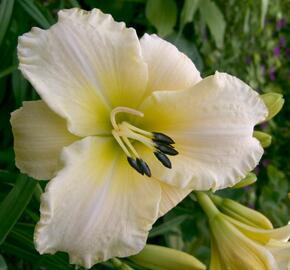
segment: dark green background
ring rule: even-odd
[[[290,68],[289,64],[290,54],[289,28],[290,18],[290,1],[286,0],[242,0],[188,0],[184,1],[166,0],[143,0],[111,1],[92,0],[80,1],[72,0],[62,1],[2,0],[0,6],[0,220],[0,270],[9,269],[76,269],[68,264],[66,254],[59,253],[53,256],[49,255],[41,256],[35,251],[33,244],[33,232],[35,224],[39,218],[39,197],[45,185],[20,174],[14,163],[13,139],[9,122],[10,112],[21,106],[22,100],[34,100],[39,98],[29,83],[25,80],[17,69],[16,49],[18,36],[28,31],[34,26],[47,28],[57,21],[57,11],[62,8],[79,7],[89,10],[95,7],[100,8],[103,12],[112,14],[115,19],[135,28],[141,37],[144,33],[156,33],[173,43],[191,58],[204,77],[217,70],[227,72],[240,78],[261,93],[274,92],[282,93],[286,100],[284,107],[278,117],[256,128],[269,133],[273,136],[272,144],[266,151],[262,161],[256,171],[259,180],[252,186],[238,190],[226,190],[219,192],[224,196],[233,198],[248,206],[256,208],[269,217],[275,226],[282,226],[289,221],[289,202],[287,198],[290,168],[289,161],[290,116],[289,112],[290,92]],[[207,221],[200,208],[191,198],[187,198],[180,204],[157,222],[150,234],[149,242],[183,250],[196,256],[204,262],[208,264],[210,254]],[[93,269],[109,269],[113,267],[110,263],[96,265]]]

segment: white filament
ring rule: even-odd
[[[116,119],[116,115],[119,113],[127,113],[143,117],[145,114],[137,110],[126,107],[115,107],[111,112],[110,118],[113,128],[112,133],[114,137],[122,149],[128,157],[132,157],[131,152],[136,158],[140,158],[137,152],[132,144],[129,139],[133,139],[142,143],[151,149],[154,149],[154,144],[152,140],[151,141],[152,136],[153,136],[151,132],[146,131],[136,127],[126,122],[122,122],[121,124],[117,124]]]
[[[111,112],[110,118],[111,120],[112,125],[115,130],[118,130],[118,126],[116,122],[116,114],[121,113],[127,113],[135,115],[142,117],[144,116],[144,113],[134,109],[126,107],[115,107]]]

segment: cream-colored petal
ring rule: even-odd
[[[232,218],[227,216],[227,220],[237,227],[238,229],[250,238],[254,240],[263,244],[267,244],[271,239],[279,241],[288,241],[289,238],[290,240],[290,224],[284,226],[279,228],[273,229],[261,229],[247,225]]]
[[[201,80],[200,74],[190,59],[184,54],[179,51],[175,46],[155,35],[151,35],[145,34],[140,40],[140,42],[144,59],[148,65],[148,78],[147,95],[156,90],[173,90],[186,89],[192,86]]]
[[[227,267],[226,269],[237,270],[262,269],[260,270],[278,270],[276,262],[274,258],[271,253],[267,249],[253,241],[252,241],[244,235],[241,232],[225,219],[223,215],[220,215],[210,220],[210,224],[214,239],[222,261]]]
[[[290,244],[289,242],[285,243],[281,242],[282,241],[271,240],[270,241],[266,246],[272,254],[274,257],[276,261],[279,266],[279,270],[289,270],[290,268]]]
[[[174,207],[185,198],[188,194],[192,192],[192,190],[190,189],[180,189],[170,185],[160,182],[161,188],[161,199],[159,209],[159,217],[164,215],[165,214]]]
[[[118,151],[119,147],[111,137],[88,137],[71,145],[63,150],[62,157],[65,166],[49,183],[41,199],[41,219],[37,226],[35,234],[35,241],[37,249],[40,253],[53,253],[57,251],[64,251],[69,253],[71,263],[80,265],[90,268],[93,264],[114,257],[124,257],[138,253],[144,247],[148,233],[157,217],[161,193],[159,183],[153,179],[142,176],[130,167],[124,155]]]
[[[50,108],[63,117],[67,119],[70,131],[81,136],[110,133],[111,129],[109,118],[109,111],[116,106],[123,106],[134,107],[138,105],[144,93],[147,82],[147,66],[142,58],[140,44],[135,30],[125,27],[124,23],[116,23],[110,15],[103,14],[100,10],[94,9],[89,12],[77,9],[59,11],[59,18],[57,23],[47,30],[42,30],[38,28],[32,28],[31,32],[25,34],[19,38],[18,53],[20,64],[20,69],[24,75],[31,83]]]
[[[164,91],[154,92],[143,104],[140,109],[145,115],[140,123],[143,129],[162,132],[170,136],[176,142],[175,146],[180,154],[171,158],[172,169],[166,169],[150,156],[150,151],[146,151],[146,158],[155,177],[169,184],[182,188],[191,188],[196,190],[219,189],[234,185],[257,165],[263,153],[263,149],[259,142],[253,137],[253,129],[256,124],[264,120],[267,114],[267,109],[257,93],[239,79],[224,73],[217,73],[213,76],[209,76],[190,89],[183,91]]]
[[[31,101],[29,102],[24,102],[22,107],[11,114],[11,122],[14,139],[14,147],[16,164],[20,171],[40,180],[52,178],[59,167],[59,156],[63,147],[69,145],[80,138],[72,134],[67,130],[65,120],[57,115],[48,108],[44,102],[40,101]]]
[[[211,239],[211,249],[210,266],[210,270],[226,270],[225,266],[224,265],[220,255],[219,252],[217,245],[215,241],[215,239]]]

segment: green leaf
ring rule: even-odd
[[[199,71],[202,72],[204,64],[202,58],[197,49],[193,41],[191,41],[185,38],[182,34],[180,35],[175,32],[174,32],[165,39],[167,40],[173,44],[182,52],[191,59],[196,66]]]
[[[170,232],[174,230],[176,226],[180,225],[182,222],[188,218],[188,215],[182,215],[180,216],[176,216],[178,217],[173,218],[170,220],[161,224],[161,225],[154,227],[149,234],[149,237],[153,237],[166,233]]]
[[[0,228],[0,244],[2,244],[6,237],[17,221],[25,209],[33,194],[37,182],[23,175],[19,175],[14,187],[6,197],[0,204],[0,221],[1,219]]]
[[[194,15],[197,9],[199,4],[199,0],[185,0],[181,13],[180,18],[180,30],[181,32],[186,23],[188,23],[192,22]]]
[[[50,26],[50,24],[46,17],[45,17],[39,9],[34,3],[32,0],[18,0],[18,2],[25,11],[42,27],[45,28],[49,28]]]
[[[20,72],[21,71],[15,70],[12,74],[12,88],[14,95],[16,106],[16,107],[20,107],[21,106],[23,101],[26,100],[29,93],[28,84],[27,79],[26,81]]]
[[[176,4],[174,0],[148,0],[147,3],[145,12],[146,16],[150,23],[156,27],[158,34],[162,37],[166,36],[172,32],[177,20],[177,8]]]
[[[222,13],[216,4],[210,0],[204,0],[200,2],[199,7],[200,12],[202,17],[209,28],[210,31],[215,41],[217,47],[219,48],[223,47],[224,37],[225,32],[226,24],[224,17]]]
[[[1,71],[0,72],[0,79],[10,74],[16,70],[17,68],[17,66],[15,65],[11,65],[13,66],[8,67],[5,69]]]
[[[76,7],[80,8],[80,5],[77,0],[69,0],[69,2],[72,7]]]
[[[29,92],[28,87],[28,83],[26,79],[23,76],[20,71],[16,69],[12,74],[12,88],[14,95],[16,106],[16,107],[20,107],[21,106],[23,101],[26,100]],[[17,62],[17,58],[15,53],[14,60],[14,61],[16,68],[18,64]]]
[[[22,258],[32,263],[36,262],[38,257],[37,258],[37,254],[32,252],[32,251],[26,249],[20,248],[18,246],[8,243],[5,242],[1,247],[5,252],[13,255],[17,257],[18,258]]]
[[[0,255],[0,270],[7,270],[8,268],[6,263],[2,255]]]
[[[35,266],[35,269],[40,269],[36,266],[44,266],[54,270],[57,269],[72,269],[73,267],[69,265],[67,259],[59,253],[55,255],[44,255],[40,256],[36,251],[34,247],[33,241],[34,225],[30,224],[21,223],[17,223],[11,231],[7,239],[4,244],[11,243],[16,244],[17,248],[30,252],[30,254],[27,253],[28,256],[36,256],[33,262]],[[25,255],[27,254],[23,253],[23,259],[26,259]],[[12,253],[14,252],[11,246],[8,252],[12,249]],[[20,258],[22,256],[17,254]]]
[[[250,17],[250,8],[247,8],[244,19],[243,28],[244,33],[249,33],[250,29],[250,25],[249,21]]]
[[[12,14],[14,4],[14,0],[2,0],[0,7],[0,47],[2,42],[8,28]]]
[[[8,183],[15,183],[16,180],[18,175],[15,173],[5,170],[0,170],[0,184],[1,182]]]
[[[266,14],[267,14],[269,4],[269,0],[261,0],[261,23],[260,21],[261,25],[262,30],[264,27]]]

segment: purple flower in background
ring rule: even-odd
[[[276,24],[276,27],[277,31],[278,31],[285,27],[287,23],[285,18],[282,18],[278,20]]]
[[[276,71],[274,67],[271,67],[269,71],[269,74],[270,80],[274,81],[276,78],[276,73],[275,75]]]
[[[283,36],[281,36],[279,40],[279,46],[281,47],[285,47],[286,45],[286,38]]]
[[[288,77],[290,80],[290,71],[288,71]]]
[[[258,166],[252,171],[257,175],[258,175],[260,171],[260,167]]]
[[[262,161],[262,165],[265,167],[269,166],[271,162],[271,160],[270,159],[266,159]]]
[[[289,60],[290,58],[290,49],[288,48],[286,48],[285,51],[286,56]]]
[[[267,129],[269,125],[268,122],[264,122],[259,125],[262,130],[263,130]]]
[[[280,48],[281,47],[277,46],[273,49],[273,53],[275,57],[279,57],[280,55]]]
[[[245,62],[247,65],[251,64],[252,60],[252,57],[249,55],[245,57]]]
[[[247,186],[243,187],[243,189],[245,192],[249,192],[253,190],[254,189],[250,186]],[[248,206],[249,206],[249,205],[248,204]],[[251,206],[251,208],[252,208],[252,207]]]

